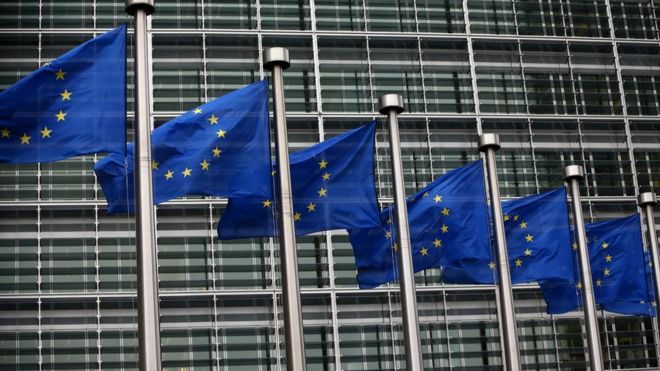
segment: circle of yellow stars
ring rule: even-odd
[[[514,215],[512,216],[507,213],[503,215],[504,222],[514,222],[520,230],[527,230],[529,224],[525,221],[520,219],[520,215]],[[532,248],[529,244],[533,243],[534,237],[531,233],[527,233],[524,237],[526,247],[523,252],[524,256],[522,257],[529,257],[533,256],[533,252]],[[524,265],[524,260],[519,257],[513,261],[514,267],[520,268]],[[492,271],[495,267],[495,265],[493,262],[489,262],[489,267]]]
[[[320,188],[316,192],[319,199],[326,198],[328,195],[328,191],[327,182],[331,179],[332,175],[329,171],[327,167],[329,163],[325,159],[321,159],[321,161],[317,162],[320,173],[322,184]],[[311,201],[304,206],[308,214],[311,213],[316,212],[318,204]],[[303,216],[302,212],[295,211],[293,216],[294,218],[294,222],[301,221]],[[275,173],[273,170],[273,175]]]
[[[440,213],[443,217],[449,217],[451,213],[451,209],[447,207],[437,204],[442,204],[444,200],[443,196],[440,194],[436,194],[431,197],[431,193],[427,191],[422,194],[422,198],[428,198],[432,201],[434,205],[438,206]],[[431,250],[437,250],[443,248],[443,241],[439,236],[435,236],[431,242],[432,248],[427,248],[426,246],[422,246],[419,250],[420,256],[424,257],[428,256]],[[449,226],[445,224],[443,219],[443,223],[440,227],[438,231],[441,235],[449,233]],[[391,232],[387,231],[386,230],[385,235],[386,239],[391,239]],[[395,244],[393,247],[396,252],[398,246]],[[388,224],[391,224],[391,220],[392,219],[388,220]]]
[[[210,154],[209,158],[203,157],[201,162],[198,163],[199,169],[203,172],[208,172],[212,164],[212,160],[215,158],[220,158],[222,151],[216,144],[214,147],[210,149]],[[176,171],[172,169],[169,169],[162,175],[166,181],[172,180],[178,173],[183,179],[188,178],[193,176],[195,166],[184,166],[183,169]],[[220,117],[213,113],[204,119],[211,126],[218,125],[220,122]],[[223,139],[227,137],[228,132],[219,128],[215,133],[218,139]],[[161,164],[156,160],[152,160],[151,167],[153,171],[158,171]],[[201,107],[197,107],[192,112],[193,116],[202,115],[204,111]],[[264,207],[270,207],[272,201],[268,201],[268,206],[264,201]]]

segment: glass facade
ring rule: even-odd
[[[388,204],[392,196],[387,134],[376,104],[380,94],[401,93],[407,111],[399,117],[406,191],[410,195],[450,169],[479,158],[475,139],[480,132],[500,132],[503,148],[497,154],[501,192],[506,198],[528,195],[562,185],[563,166],[580,163],[587,170],[582,189],[584,213],[589,220],[604,220],[636,212],[635,192],[660,189],[660,1],[651,0],[159,0],[150,27],[154,126],[159,125],[194,106],[264,77],[260,48],[283,45],[291,51],[291,68],[284,72],[290,150],[299,150],[377,117],[380,121],[377,133],[377,184],[381,203]],[[9,370],[137,370],[135,227],[131,216],[109,216],[92,165],[103,155],[89,155],[48,164],[0,165],[0,367]],[[285,353],[281,305],[279,247],[270,239],[218,241],[215,230],[226,201],[215,198],[188,196],[157,207],[157,237],[163,365],[166,370],[273,370],[284,368]],[[398,287],[394,284],[368,291],[357,290],[352,251],[344,230],[297,238],[307,362],[310,370],[400,370],[405,368]],[[439,271],[431,269],[416,275],[421,339],[427,369],[502,370],[495,286],[449,286],[439,282]],[[0,6],[0,91],[84,40],[122,23],[130,23],[121,0],[6,0]],[[536,285],[514,287],[521,358],[526,370],[581,370],[587,366],[581,311],[550,317]],[[606,368],[658,368],[652,321],[648,319],[598,312]],[[132,139],[132,88],[129,84],[129,135]]]

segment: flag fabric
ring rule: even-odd
[[[506,238],[511,280],[513,284],[529,282],[552,281],[577,282],[572,266],[573,256],[571,248],[571,232],[566,201],[566,193],[562,187],[552,191],[502,202],[503,218]],[[494,263],[487,260],[463,259],[444,268],[443,273],[446,282],[459,283],[496,284],[497,274],[487,274],[486,265],[495,268]],[[465,278],[465,272],[469,272],[480,279],[471,281]]]
[[[642,316],[656,316],[656,305],[653,287],[653,278],[651,257],[649,252],[645,252],[645,265],[647,298],[645,300],[635,301],[614,301],[601,304],[602,309],[610,312],[622,314]]]
[[[380,224],[374,177],[374,159],[375,121],[367,124],[325,141],[299,152],[290,154],[291,188],[293,202],[295,229],[298,236],[324,230],[372,227]],[[277,235],[276,218],[276,198],[271,195],[267,197],[231,197],[218,225],[218,237],[223,240],[256,237],[272,237]],[[277,176],[274,172],[273,183],[278,184]]]
[[[413,268],[416,272],[432,267],[453,266],[455,274],[452,278],[467,281],[477,281],[485,279],[479,275],[485,274],[492,276],[492,272],[488,265],[490,261],[490,243],[483,173],[481,160],[450,171],[430,184],[413,196],[407,199],[407,203],[412,252]],[[398,273],[396,254],[396,226],[393,206],[381,211],[381,226],[376,228],[349,230],[349,238],[353,248],[358,273],[357,280],[360,288],[372,288],[397,279]],[[465,271],[458,268],[462,260],[485,261],[485,270]]]
[[[99,152],[125,153],[126,80],[126,59],[125,52],[126,26],[121,26],[80,45],[23,78],[0,94],[0,163],[24,163],[51,162],[75,156]]]
[[[646,269],[639,215],[635,214],[630,216],[603,222],[585,224],[587,236],[594,293],[596,304],[606,305],[613,302],[611,308],[616,310],[620,302],[637,303],[649,301]],[[554,282],[541,283],[541,289],[547,305],[547,312],[551,314],[564,313],[578,308],[581,304],[581,292],[582,284],[578,279],[578,284],[570,284]],[[577,278],[577,257],[574,265]],[[575,250],[578,246],[573,244]]]
[[[512,284],[529,282],[550,281],[563,281],[571,283],[576,283],[574,271],[572,266],[573,256],[571,245],[571,230],[568,215],[566,192],[563,187],[548,192],[506,201],[502,203],[503,216]]]
[[[196,108],[164,124],[153,131],[151,139],[154,203],[158,204],[185,195],[193,194],[213,196],[246,196],[251,195],[267,197],[271,194],[270,188],[271,176],[268,117],[268,83],[264,80],[232,92]],[[129,143],[126,156],[113,153],[99,161],[94,168],[107,200],[109,213],[124,213],[134,211],[134,145]]]

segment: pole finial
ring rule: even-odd
[[[401,95],[397,94],[387,94],[380,97],[379,102],[379,107],[380,105],[379,112],[382,114],[387,114],[388,111],[393,110],[397,112],[395,113],[400,113],[404,111],[403,103],[403,99]]]
[[[481,152],[485,152],[489,148],[493,148],[497,151],[501,148],[500,144],[499,135],[492,133],[485,133],[480,135],[478,139],[478,148]]]
[[[263,58],[263,64],[265,68],[270,69],[275,65],[280,65],[284,69],[289,68],[290,64],[289,53],[288,49],[281,47],[271,47],[264,49]]]
[[[154,0],[126,0],[125,12],[130,15],[134,15],[138,9],[143,9],[147,15],[153,14],[155,10]]]
[[[573,178],[578,178],[580,179],[584,177],[584,172],[582,166],[578,165],[569,165],[565,167],[564,172],[564,180],[569,180]]]
[[[638,197],[638,203],[640,206],[651,205],[655,205],[657,204],[657,200],[656,195],[654,192],[643,192],[645,193],[640,193]]]

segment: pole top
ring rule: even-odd
[[[403,99],[401,95],[397,94],[387,94],[380,97],[379,102],[380,107],[379,112],[382,114],[387,114],[390,110],[394,110],[396,113],[400,113],[404,111],[403,103]]]
[[[570,165],[565,167],[564,172],[564,180],[569,180],[573,178],[578,178],[580,179],[584,177],[584,172],[582,166],[578,165]]]
[[[478,139],[478,149],[483,152],[492,147],[494,150],[498,150],[501,148],[498,134],[490,133],[485,133],[480,135]]]
[[[155,12],[155,7],[154,0],[126,0],[125,12],[130,15],[134,16],[137,11],[141,9],[145,11],[146,15],[149,15]]]
[[[290,65],[289,52],[287,48],[279,47],[273,47],[269,48],[265,48],[263,55],[263,63],[264,67],[269,69],[276,65],[280,65],[283,69],[287,69]]]
[[[656,194],[653,192],[645,192],[638,195],[638,204],[641,206],[649,205],[653,205],[657,204]]]

